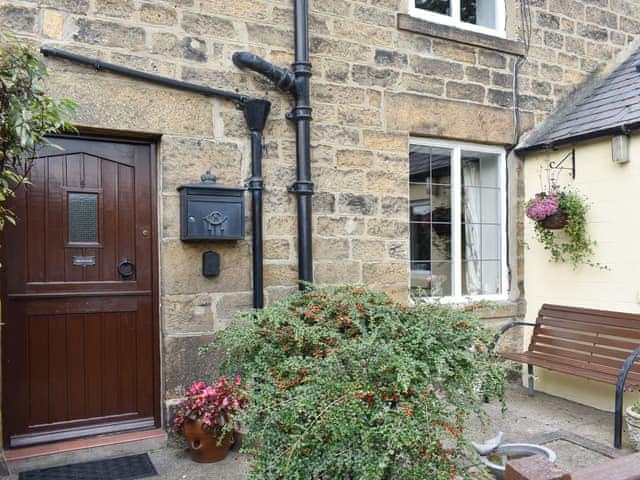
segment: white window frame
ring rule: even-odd
[[[503,301],[508,300],[509,296],[507,246],[507,182],[506,153],[504,148],[495,146],[459,141],[453,141],[420,137],[410,137],[409,145],[446,148],[452,151],[451,162],[451,199],[452,259],[451,263],[452,295],[444,297],[422,297],[421,300],[432,301],[438,301],[444,303],[463,303],[482,300],[493,301]],[[499,166],[500,208],[501,244],[500,248],[501,258],[501,292],[497,294],[483,295],[462,295],[462,224],[459,219],[461,218],[461,188],[462,184],[461,165],[461,154],[462,150],[496,154],[499,156]],[[411,272],[411,251],[409,260]],[[409,278],[409,290],[411,290],[411,282]]]
[[[505,26],[506,16],[505,0],[492,0],[495,2],[496,22],[496,29],[463,22],[460,18],[460,0],[449,0],[451,3],[451,16],[437,13],[415,7],[415,0],[408,0],[408,9],[409,15],[429,21],[489,35],[506,38],[506,30]]]

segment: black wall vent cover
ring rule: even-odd
[[[18,475],[20,480],[133,480],[157,476],[157,472],[147,454],[140,454],[103,460],[86,462],[22,472]]]

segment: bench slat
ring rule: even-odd
[[[617,383],[618,373],[614,375],[594,370],[590,364],[583,364],[578,362],[573,364],[566,363],[567,359],[559,357],[548,356],[541,354],[534,353],[514,354],[505,354],[503,356],[511,360],[544,368],[550,370],[577,376],[587,379],[615,385]],[[640,387],[640,376],[630,374],[627,379],[626,386]]]
[[[620,373],[621,363],[613,361],[610,364],[592,361],[597,357],[590,356],[576,352],[559,351],[550,347],[543,348],[538,351],[532,353],[540,353],[545,356],[550,355],[554,357],[557,361],[561,361],[569,365],[573,365],[580,364],[582,368],[589,369],[613,376],[617,377]],[[628,375],[628,383],[640,383],[640,373],[631,371]],[[575,360],[575,364],[570,361]]]
[[[607,346],[619,348],[631,353],[638,346],[639,342],[628,341],[621,339],[608,337],[597,334],[590,335],[582,332],[578,332],[560,329],[547,326],[545,326],[539,330],[539,335],[569,339],[586,342],[592,342]]]
[[[536,351],[537,344],[548,345],[563,349],[579,351],[585,352],[590,354],[594,354],[619,360],[620,366],[632,351],[625,351],[602,347],[592,344],[588,344],[571,341],[558,338],[548,337],[539,335],[532,339],[531,350]]]
[[[588,369],[583,368],[573,365],[567,365],[561,362],[556,358],[552,357],[545,357],[541,354],[529,353],[523,354],[502,354],[507,358],[516,361],[541,367],[550,370],[573,375],[592,380],[596,380],[610,384],[615,384],[617,380],[617,376],[608,375]]]
[[[640,325],[635,329],[624,329],[620,328],[599,326],[591,324],[582,324],[574,322],[548,318],[539,319],[542,325],[542,326],[549,325],[569,330],[585,332],[591,332],[604,335],[609,335],[615,337],[633,339],[640,339]]]
[[[626,328],[640,328],[640,315],[628,313],[563,306],[545,304],[540,308],[539,316],[552,316],[557,318],[596,324],[603,325]]]

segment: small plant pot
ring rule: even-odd
[[[626,421],[629,438],[631,444],[635,450],[640,451],[640,413],[633,411],[631,405],[625,409],[624,416]]]
[[[188,442],[192,460],[199,463],[214,463],[225,459],[228,454],[233,443],[233,432],[226,432],[221,442],[218,446],[218,437],[209,433],[203,429],[203,422],[199,419],[195,421],[185,421],[183,429],[184,435]]]
[[[560,229],[564,228],[567,224],[567,214],[559,209],[555,214],[549,216],[540,221],[540,223],[544,228],[549,229]]]

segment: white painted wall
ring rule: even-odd
[[[560,185],[572,184],[588,198],[591,206],[589,213],[589,231],[593,239],[597,241],[595,260],[609,266],[611,271],[603,271],[587,266],[582,266],[574,270],[571,265],[550,263],[548,254],[536,240],[532,221],[525,218],[525,239],[528,245],[525,249],[524,260],[525,297],[527,302],[526,321],[533,322],[541,305],[547,303],[636,313],[640,313],[640,134],[631,138],[631,161],[626,164],[613,164],[611,157],[611,142],[609,138],[576,146],[576,178],[573,182],[567,174],[561,174]],[[536,389],[605,410],[613,411],[614,387],[602,383],[583,380],[574,377],[536,369]],[[552,161],[562,159],[571,149],[529,154],[524,161],[525,195],[528,199],[540,190],[540,169]],[[626,394],[625,405],[638,395]],[[564,164],[570,164],[570,158]]]

